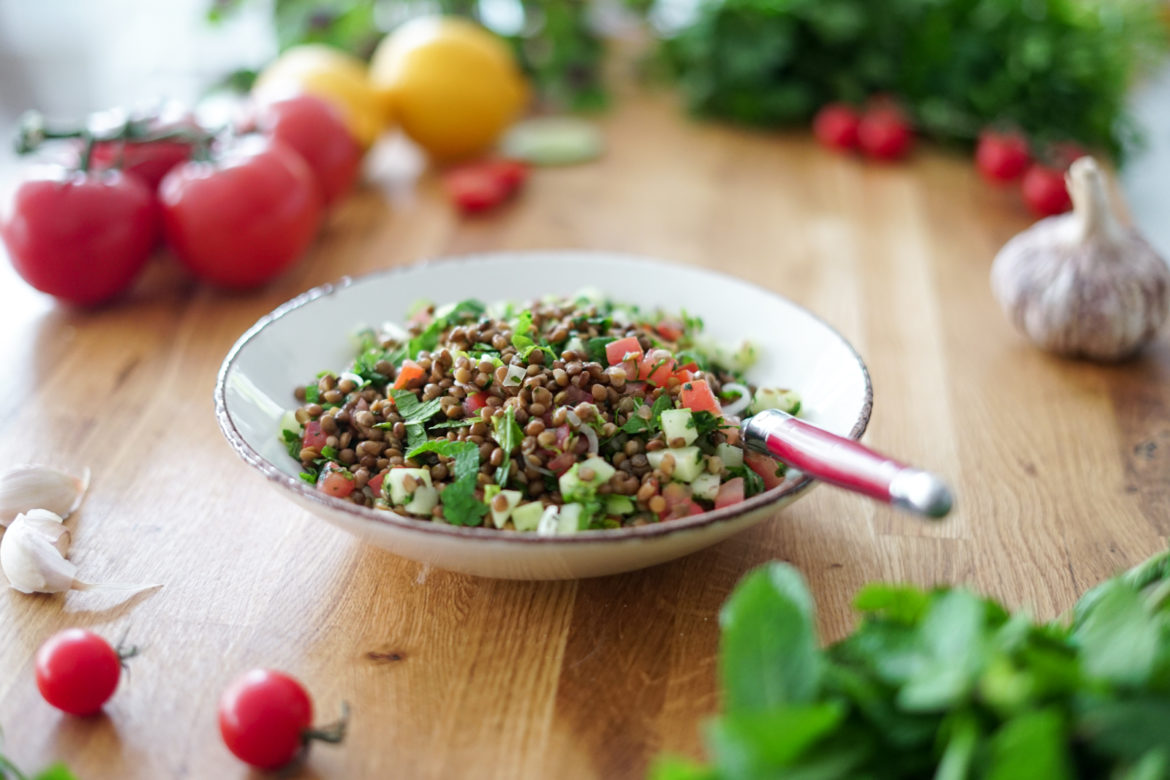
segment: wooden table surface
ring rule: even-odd
[[[821,152],[805,134],[759,134],[687,121],[664,99],[627,99],[602,122],[610,151],[598,164],[536,172],[522,200],[491,218],[463,220],[452,213],[429,174],[416,187],[366,188],[339,207],[311,252],[293,271],[255,295],[226,295],[190,283],[161,256],[129,301],[91,314],[60,308],[0,270],[0,464],[34,461],[93,471],[92,492],[73,519],[73,559],[90,580],[162,582],[163,589],[124,600],[102,592],[37,597],[0,592],[0,725],[7,754],[29,770],[63,758],[84,778],[246,777],[250,774],[220,744],[215,716],[217,696],[232,677],[256,665],[284,669],[307,683],[323,723],[347,700],[354,711],[347,745],[313,750],[304,777],[637,778],[662,750],[701,755],[700,725],[716,707],[717,609],[745,571],[771,558],[793,561],[810,581],[825,638],[839,638],[854,624],[849,601],[860,584],[877,579],[968,584],[1045,619],[1059,614],[1088,586],[1162,548],[1170,523],[1170,346],[1166,335],[1138,361],[1109,367],[1062,361],[1033,350],[1013,332],[988,292],[988,270],[998,246],[1029,223],[1014,195],[989,189],[964,159],[924,150],[905,166],[871,165]],[[632,251],[734,273],[780,292],[818,313],[842,332],[867,360],[877,396],[866,442],[947,475],[957,490],[957,510],[944,524],[928,525],[831,488],[820,488],[773,519],[705,552],[649,570],[597,580],[535,583],[492,581],[432,570],[365,545],[280,498],[230,451],[212,418],[211,392],[218,364],[239,334],[272,307],[319,282],[433,256],[481,250],[566,247]],[[69,626],[86,626],[113,640],[125,633],[144,650],[103,715],[83,720],[62,716],[41,700],[34,684],[33,653],[50,634]]]

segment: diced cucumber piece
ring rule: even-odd
[[[582,516],[583,507],[579,504],[575,503],[569,503],[560,508],[557,518],[557,535],[561,535],[574,534],[581,530],[580,523]]]
[[[489,506],[493,522],[496,528],[502,528],[520,502],[522,496],[520,492],[516,490],[501,490],[495,491],[499,496],[503,496],[508,503],[506,508],[502,511],[497,511],[494,506],[496,497],[494,494],[491,500],[488,499],[485,487],[485,501]],[[494,487],[490,485],[487,487]]]
[[[583,500],[593,493],[597,487],[606,482],[613,476],[616,471],[612,466],[603,459],[595,456],[579,464],[575,464],[567,471],[559,477],[558,482],[561,494],[568,501]],[[593,473],[593,477],[589,480],[583,480],[580,475],[583,469],[590,469]]]
[[[540,117],[522,121],[513,126],[504,137],[501,144],[505,157],[523,160],[535,165],[568,165],[591,160],[601,153],[603,146],[601,133],[594,123],[573,117]]]
[[[615,494],[606,495],[605,509],[608,514],[624,515],[633,513],[636,508],[634,502],[627,496]]]
[[[718,343],[704,343],[699,346],[710,354],[714,363],[736,372],[744,372],[757,362],[759,356],[755,345],[748,341],[744,341],[737,345],[733,345]]]
[[[383,490],[392,505],[405,505],[411,500],[414,491],[408,491],[404,483],[407,476],[413,477],[415,482],[428,487],[433,487],[429,471],[425,469],[398,467],[390,469],[383,481]]]
[[[793,415],[797,414],[801,407],[801,400],[799,394],[791,390],[775,388],[761,388],[756,391],[749,408],[750,414],[756,414],[768,409],[777,409]]]
[[[735,468],[743,467],[743,449],[737,446],[725,443],[720,443],[716,448],[716,454],[721,460],[726,468],[730,469]]]
[[[514,508],[511,514],[511,519],[517,531],[535,531],[539,524],[544,508],[541,502],[537,501],[520,505]]]
[[[539,519],[536,529],[537,535],[548,536],[552,536],[557,534],[558,528],[558,516],[559,512],[558,507],[553,504],[544,509]]]
[[[691,445],[697,438],[697,432],[692,413],[690,409],[669,409],[663,411],[660,417],[661,427],[667,441],[670,442],[680,438],[684,440],[685,445]]]
[[[427,485],[421,485],[415,491],[411,500],[404,505],[404,509],[411,514],[422,515],[429,515],[438,503],[439,499],[439,493],[435,487]]]
[[[562,353],[570,351],[575,352],[582,360],[587,353],[587,351],[584,344],[578,336],[574,335],[568,340],[563,348]]]
[[[580,469],[588,468],[594,472],[594,479],[589,483],[596,487],[609,481],[616,473],[616,469],[609,463],[599,456],[592,456],[580,464]]]
[[[673,456],[675,463],[672,479],[676,481],[691,482],[705,469],[702,454],[696,445],[679,448],[669,448],[646,453],[648,461],[653,468],[660,468],[667,453]]]
[[[720,479],[719,475],[705,472],[695,478],[692,484],[692,493],[694,497],[710,500],[714,500],[717,496],[720,485]]]
[[[283,437],[283,432],[288,431],[298,436],[302,435],[302,425],[296,418],[292,411],[286,411],[280,421],[280,429]]]

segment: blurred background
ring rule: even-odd
[[[11,137],[21,113],[36,108],[53,120],[76,121],[99,108],[140,106],[164,96],[192,105],[204,100],[205,115],[221,119],[210,96],[246,88],[281,52],[307,42],[321,42],[368,60],[382,37],[409,18],[440,13],[471,17],[507,40],[529,80],[537,113],[605,112],[619,99],[638,99],[628,84],[673,90],[690,114],[767,129],[807,126],[817,108],[832,100],[862,104],[875,95],[893,96],[911,115],[916,132],[950,148],[969,151],[984,127],[1022,129],[1041,157],[1046,146],[1070,141],[1118,163],[1132,215],[1165,254],[1170,254],[1170,71],[1164,56],[1169,14],[1164,0],[1012,0],[896,0],[885,4],[848,0],[365,0],[104,0],[98,4],[67,0],[0,0],[0,135]],[[15,158],[5,141],[0,170],[10,180]]]

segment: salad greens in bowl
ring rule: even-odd
[[[869,419],[871,392],[866,368],[848,344],[828,326],[791,302],[746,282],[709,271],[614,254],[583,252],[522,252],[472,256],[392,270],[311,290],[264,317],[240,338],[223,363],[214,396],[221,429],[236,452],[288,497],[316,514],[392,552],[447,568],[487,576],[532,579],[596,576],[652,565],[703,548],[768,517],[806,491],[812,481],[741,445],[738,421],[763,409],[781,408],[840,435],[858,439]]]

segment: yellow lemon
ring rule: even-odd
[[[306,44],[289,48],[262,71],[252,89],[260,99],[277,97],[296,92],[303,92],[315,95],[330,102],[340,111],[347,126],[363,147],[369,147],[387,125],[383,101],[368,81],[365,63],[340,50],[321,44]]]
[[[380,43],[370,63],[369,79],[385,102],[385,109],[408,135],[437,160],[444,161],[473,155],[488,150],[519,113],[527,99],[526,83],[507,44],[480,26],[458,17],[420,17],[403,24]]]

